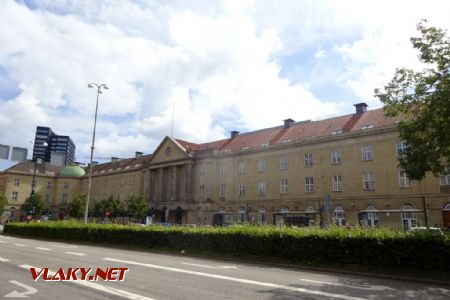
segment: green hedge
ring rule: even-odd
[[[49,222],[47,223],[14,223],[5,225],[4,234],[72,241],[79,241],[120,245],[131,245],[138,248],[180,251],[196,254],[206,253],[215,255],[251,258],[276,259],[294,263],[322,265],[353,265],[399,267],[424,270],[450,271],[450,236],[428,233],[413,234],[388,230],[369,230],[360,228],[348,229],[333,228],[326,230],[283,228],[267,226],[239,226],[224,228],[196,228],[151,226],[147,227],[110,224],[85,224],[74,222]]]

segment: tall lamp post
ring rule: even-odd
[[[34,202],[34,200],[36,184],[36,171],[38,162],[40,165],[42,162],[42,158],[38,157],[37,157],[33,160],[34,162],[34,167],[31,186],[32,187],[30,195],[30,207],[28,212],[31,216],[32,213],[34,218]],[[45,141],[42,145],[45,147],[49,146],[48,145]],[[33,140],[32,143],[35,143]]]
[[[41,164],[42,162],[42,158],[38,157],[37,157],[33,160],[34,162],[34,167],[32,179],[32,188],[30,196],[31,197],[35,194],[35,190],[36,184],[35,179],[36,175],[37,163]],[[49,146],[48,145],[45,141],[42,145],[45,147]],[[31,141],[31,143],[34,143],[34,141]]]
[[[97,93],[96,104],[95,113],[94,124],[92,141],[90,157],[89,171],[88,180],[88,190],[86,202],[85,204],[84,221],[85,225],[87,223],[88,215],[88,210],[90,198],[91,188],[92,182],[93,160],[94,145],[95,141],[96,129],[97,116],[98,106],[99,94],[103,93],[102,89],[109,89],[107,85],[103,83],[102,84],[90,83],[88,85],[89,88],[97,88]]]

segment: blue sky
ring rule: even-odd
[[[326,1],[322,0],[158,1],[23,0],[19,1],[0,1],[0,144],[27,147],[31,150],[36,126],[49,126],[58,134],[71,136],[77,145],[76,156],[79,161],[88,161],[95,106],[95,90],[86,88],[88,82],[105,83],[111,88],[100,96],[95,157],[131,157],[136,150],[151,154],[165,135],[170,135],[174,108],[174,137],[195,142],[205,142],[226,138],[233,129],[243,132],[280,125],[283,119],[315,120],[354,112],[353,104],[366,101],[372,109],[382,106],[373,96],[373,90],[386,84],[397,67],[422,68],[408,39],[416,33],[416,24],[424,17],[433,25],[450,29],[449,1]]]

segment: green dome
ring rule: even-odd
[[[61,171],[60,176],[69,177],[81,177],[85,175],[85,173],[84,169],[78,166],[74,165],[72,166],[67,166]]]

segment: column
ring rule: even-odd
[[[185,191],[185,201],[190,201],[191,197],[191,192],[192,178],[193,162],[189,162],[187,165],[186,172]]]
[[[157,184],[156,199],[157,202],[161,202],[163,199],[162,200],[163,194],[163,176],[164,172],[163,168],[159,168],[158,180]]]
[[[173,200],[177,200],[177,195],[176,191],[177,185],[176,183],[177,179],[177,166],[173,166],[172,170],[173,174],[172,179],[173,180],[172,185],[172,198]]]

